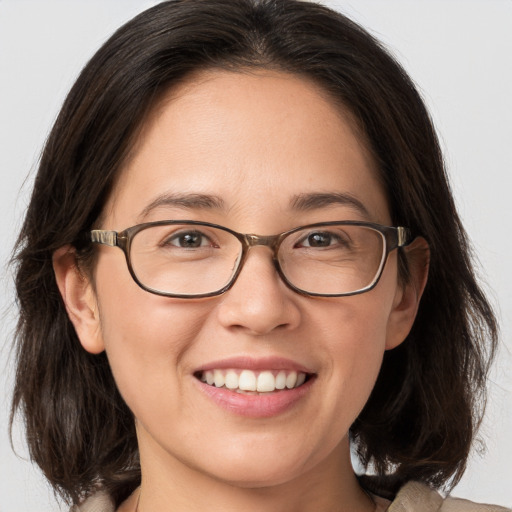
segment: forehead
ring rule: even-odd
[[[260,212],[265,210],[278,214],[285,212],[299,195],[313,193],[338,193],[356,196],[370,212],[371,220],[383,222],[387,214],[387,206],[370,151],[352,116],[333,100],[317,85],[306,79],[289,74],[267,71],[237,73],[224,71],[210,71],[198,74],[167,93],[155,106],[145,121],[131,156],[120,174],[107,208],[121,225],[137,221],[137,215],[161,194],[190,194],[214,196],[220,199],[227,212]]]

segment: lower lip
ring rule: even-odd
[[[215,402],[219,406],[227,411],[237,415],[254,418],[268,418],[282,414],[290,409],[294,406],[307,395],[311,388],[315,379],[311,378],[297,388],[255,395],[249,394],[238,393],[225,388],[219,388],[211,386],[196,379],[197,384],[200,386],[200,390]]]

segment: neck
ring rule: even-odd
[[[145,445],[140,446],[141,451],[142,484],[139,491],[132,497],[130,508],[121,508],[120,510],[135,511],[138,503],[138,512],[157,510],[161,512],[197,512],[205,510],[243,510],[247,512],[288,512],[292,510],[296,512],[372,512],[376,506],[371,499],[360,487],[351,467],[348,440],[344,440],[328,457],[310,469],[283,481],[265,483],[244,481],[232,482],[223,480],[190,467],[165,454],[146,456]]]

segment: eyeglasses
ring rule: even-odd
[[[390,252],[411,242],[410,231],[403,227],[389,227],[371,223],[355,221],[338,221],[306,225],[272,236],[242,234],[222,226],[205,222],[176,220],[139,224],[120,232],[94,229],[86,234],[89,242],[118,247],[124,252],[130,274],[138,285],[148,292],[164,296],[180,298],[195,298],[216,296],[225,292],[232,287],[240,273],[250,248],[259,245],[269,247],[273,254],[273,262],[280,277],[288,287],[301,294],[311,296],[337,297],[358,294],[371,290],[379,280]]]

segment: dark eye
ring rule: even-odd
[[[303,235],[295,245],[296,248],[302,247],[308,249],[322,249],[343,250],[347,250],[351,245],[351,241],[347,234],[340,230],[333,231],[331,230],[327,230],[323,231],[311,231]]]
[[[303,247],[316,248],[321,248],[330,247],[334,245],[339,245],[340,241],[340,237],[336,234],[328,231],[319,231],[315,232],[311,232],[302,238],[297,246]]]
[[[312,233],[306,237],[306,238],[302,243],[303,246],[316,247],[328,247],[333,242],[333,237],[331,233],[323,232],[315,232],[317,233]]]
[[[180,233],[169,238],[166,242],[167,245],[172,245],[177,247],[186,248],[195,248],[212,245],[211,244],[207,236],[202,233],[198,231],[190,231],[186,232]]]

